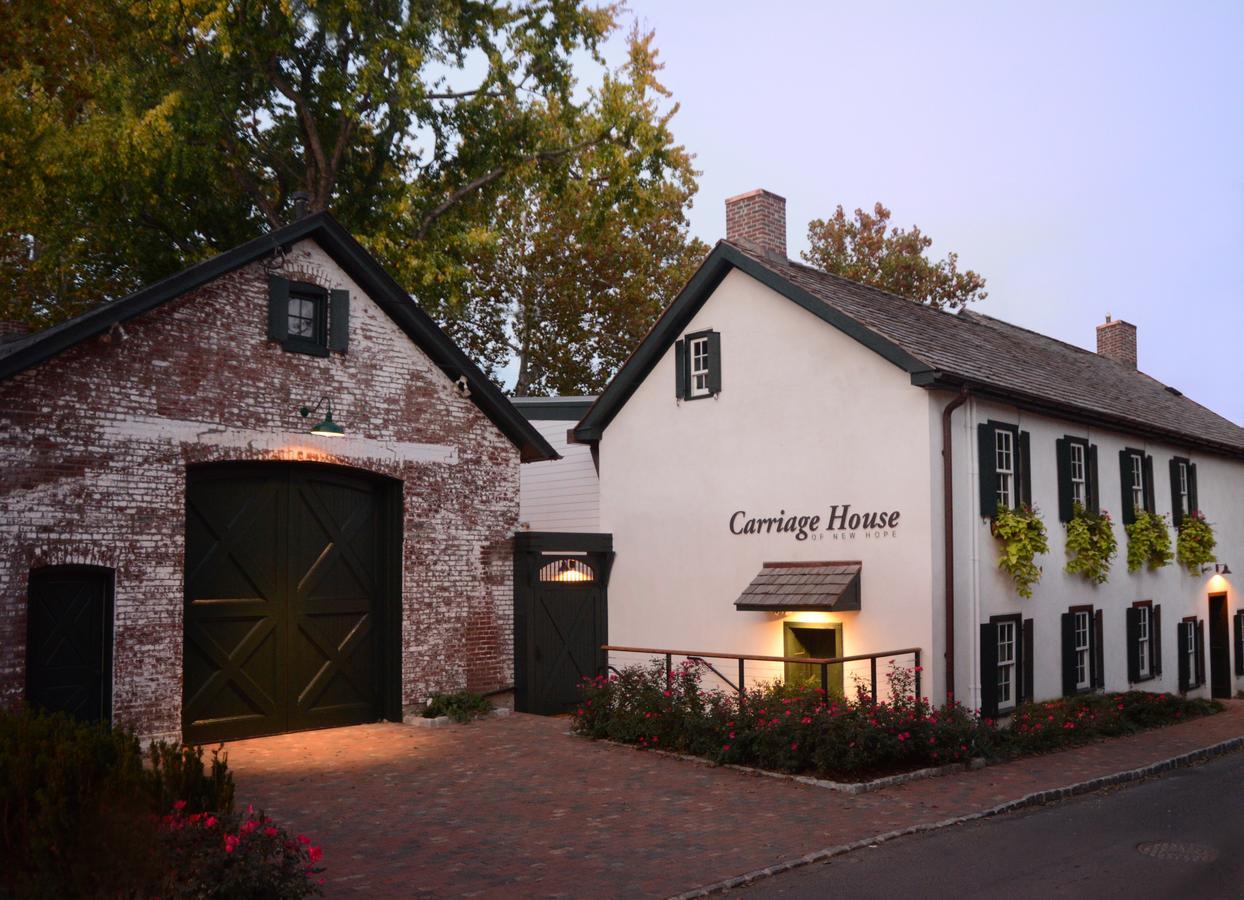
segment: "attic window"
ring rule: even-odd
[[[676,395],[679,400],[689,400],[715,396],[721,392],[721,335],[714,331],[702,331],[691,334],[676,342],[675,351],[676,379]]]
[[[349,292],[344,290],[329,290],[317,285],[289,280],[274,276],[269,280],[268,315],[268,338],[279,342],[285,351],[327,357],[330,351],[346,353],[349,330]]]

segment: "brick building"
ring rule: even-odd
[[[557,457],[553,449],[393,280],[328,214],[312,215],[43,333],[0,338],[0,703],[24,698],[133,726],[142,734],[207,740],[401,717],[438,689],[504,690],[513,680],[512,535],[518,521],[519,463]]]

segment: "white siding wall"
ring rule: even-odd
[[[609,588],[610,643],[622,645],[782,655],[784,618],[841,622],[847,654],[931,645],[931,502],[928,397],[903,371],[747,275],[735,271],[726,278],[684,330],[714,329],[721,333],[723,391],[714,399],[676,402],[673,353],[672,346],[604,432],[601,447],[601,529],[613,534],[616,556]],[[765,561],[862,560],[862,612],[783,614],[735,611],[734,602]],[[820,533],[802,542],[792,534],[737,535],[730,532],[731,515],[743,509],[748,516],[819,515],[824,520],[833,504],[850,504],[853,512],[900,510],[900,524],[890,535]]]
[[[521,468],[520,521],[529,531],[596,532],[600,529],[599,482],[588,445],[566,443],[567,432],[577,424],[569,420],[535,420],[530,422],[564,458],[557,460],[524,464]]]

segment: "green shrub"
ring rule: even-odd
[[[492,704],[482,695],[467,691],[460,691],[448,694],[436,694],[432,696],[422,714],[424,718],[433,718],[445,716],[460,724],[490,714],[493,708]]]
[[[1032,598],[1032,586],[1041,580],[1042,569],[1035,561],[1036,556],[1049,553],[1045,527],[1037,509],[1027,505],[1015,510],[1000,504],[996,508],[991,524],[992,534],[1002,547],[1002,554],[998,560],[998,566],[1010,576],[1020,597]]]
[[[156,875],[156,863],[150,851],[156,835],[139,741],[128,732],[80,723],[62,714],[49,715],[31,711],[0,711],[0,895],[60,897],[127,893]]]
[[[153,811],[163,813],[171,808],[176,801],[183,801],[190,813],[199,812],[229,813],[233,811],[234,788],[232,773],[228,770],[227,759],[220,756],[222,746],[212,751],[209,773],[204,766],[202,747],[173,744],[161,741],[152,743],[148,749],[148,787]]]
[[[1124,735],[1221,711],[1222,706],[1215,701],[1196,698],[1188,699],[1175,694],[1130,691],[1125,693],[1090,694],[1022,706],[1015,712],[1010,728],[1000,735],[999,754],[1005,756],[1021,756],[1061,749],[1101,738]]]

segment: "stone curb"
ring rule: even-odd
[[[1244,747],[1244,735],[1137,768],[1099,777],[1064,787],[1044,790],[976,812],[935,822],[915,825],[809,853],[802,857],[746,873],[673,896],[670,900],[704,897],[746,885],[758,880],[904,836],[932,831],[1088,793],[1110,786],[1128,783],[1228,753]]]
[[[910,771],[865,782],[838,782],[802,775],[779,772],[735,764],[720,764],[703,757],[647,747],[642,748],[635,745],[601,738],[600,743],[626,749],[659,755],[714,768],[733,770],[747,775],[768,777],[795,782],[851,795],[871,792],[911,782],[984,767],[986,762],[982,759],[976,759],[963,763],[953,763],[937,767],[931,767]],[[574,732],[566,731],[567,736],[576,736]]]

